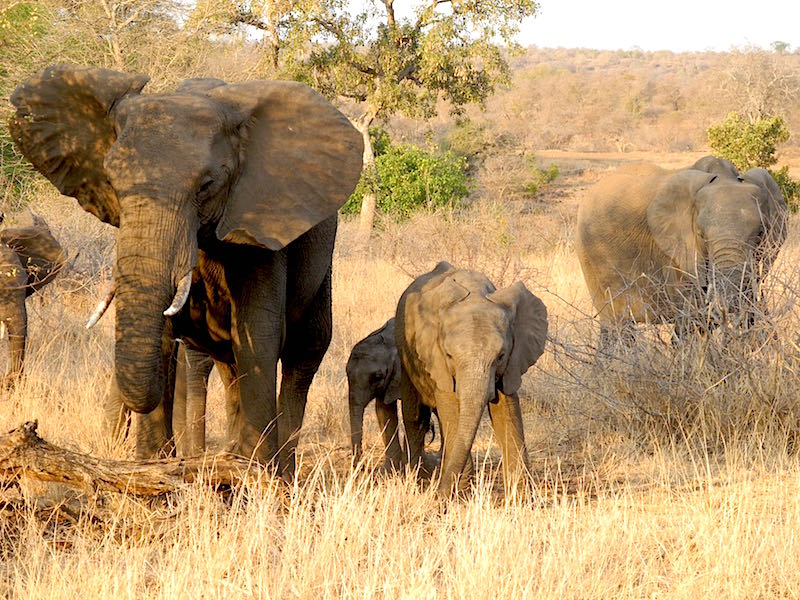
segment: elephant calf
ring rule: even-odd
[[[9,367],[3,379],[4,386],[13,385],[22,374],[27,334],[27,313],[25,304],[26,298],[52,281],[67,261],[61,246],[53,236],[44,220],[29,210],[24,212],[14,218],[15,223],[0,230],[0,330],[8,332],[9,344]]]
[[[391,318],[381,327],[357,343],[352,349],[346,368],[349,392],[349,407],[352,451],[355,458],[359,459],[362,454],[363,422],[364,410],[374,398],[377,418],[382,431],[386,457],[386,467],[397,468],[402,464],[402,452],[399,441],[399,426],[397,402],[400,397],[400,362],[395,342],[395,319]]]
[[[494,431],[502,451],[504,478],[507,491],[524,477],[528,464],[518,392],[523,374],[543,353],[547,331],[547,312],[543,303],[520,282],[498,291],[485,275],[473,271],[457,269],[446,262],[440,262],[432,271],[417,278],[401,296],[396,313],[395,339],[401,363],[401,392],[403,417],[409,454],[413,465],[424,459],[423,448],[426,423],[430,420],[431,409],[437,409],[443,437],[443,454],[438,494],[447,495],[472,471],[471,449],[484,408],[488,407]]]

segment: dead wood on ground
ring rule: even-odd
[[[28,422],[0,437],[0,481],[15,479],[20,476],[48,482],[56,482],[80,489],[88,493],[113,492],[145,497],[159,496],[174,491],[200,478],[213,487],[230,487],[249,479],[256,479],[265,470],[258,464],[240,457],[228,454],[205,455],[185,458],[173,458],[133,461],[102,459],[54,445],[41,438],[37,433],[38,421]]]

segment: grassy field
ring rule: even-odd
[[[799,366],[800,233],[796,219],[766,287],[771,309],[766,333],[755,346],[738,339],[717,339],[675,352],[657,331],[646,332],[635,348],[600,370],[593,361],[597,327],[572,243],[575,211],[586,185],[627,156],[546,156],[562,164],[562,180],[534,206],[497,205],[486,199],[459,215],[424,215],[404,224],[383,223],[366,251],[354,249],[355,223],[342,223],[334,263],[334,338],[312,389],[301,441],[302,463],[297,484],[290,489],[266,479],[223,499],[197,483],[163,501],[143,504],[130,498],[77,496],[65,488],[23,482],[21,489],[0,490],[0,596],[19,598],[124,597],[135,598],[214,597],[315,598],[366,597],[421,598],[800,597],[800,463],[797,453]],[[500,287],[520,279],[547,304],[550,316],[550,339],[544,356],[525,376],[521,397],[534,482],[532,498],[511,502],[502,498],[498,450],[486,419],[473,446],[480,469],[473,493],[465,500],[444,503],[409,478],[381,476],[370,469],[381,462],[381,441],[372,410],[365,426],[368,469],[355,473],[350,470],[345,365],[351,346],[391,316],[399,296],[411,278],[443,260],[485,272]],[[114,232],[80,211],[74,201],[41,189],[34,204],[67,249],[78,252],[70,270],[29,303],[30,333],[26,377],[15,390],[0,392],[0,432],[37,417],[42,437],[64,446],[102,456],[127,456],[131,448],[110,446],[101,435],[101,405],[112,365],[113,313],[90,332],[82,327],[110,276]],[[212,377],[209,449],[219,448],[224,425],[220,383]],[[696,155],[657,156],[664,166],[691,164]],[[3,509],[2,498],[24,504],[21,510]],[[46,508],[62,502],[63,511]]]

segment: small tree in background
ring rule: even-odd
[[[509,81],[509,69],[501,43],[510,49],[517,48],[513,39],[523,18],[533,15],[537,7],[535,0],[408,0],[402,5],[394,0],[368,0],[363,10],[354,13],[346,0],[312,0],[266,3],[261,0],[234,2],[227,0],[232,8],[230,20],[265,32],[275,65],[283,64],[286,76],[305,82],[328,96],[357,102],[360,113],[352,120],[364,139],[364,175],[360,230],[362,239],[367,239],[372,226],[379,187],[374,153],[369,134],[370,126],[399,112],[414,118],[429,118],[436,114],[438,100],[445,99],[455,113],[470,103],[483,104],[497,84]]]
[[[789,206],[793,211],[797,211],[800,198],[800,182],[791,179],[788,173],[788,165],[776,170],[771,169],[777,162],[776,152],[778,144],[786,142],[791,137],[783,117],[759,118],[750,122],[737,112],[731,112],[723,122],[708,127],[709,144],[716,155],[730,160],[742,172],[754,167],[761,167],[769,170],[778,184]]]

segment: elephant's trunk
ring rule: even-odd
[[[458,418],[456,426],[448,425],[445,442],[442,471],[438,492],[442,495],[449,495],[457,484],[460,474],[466,476],[465,468],[470,462],[470,453],[483,411],[495,393],[495,382],[494,373],[489,373],[488,368],[470,368],[459,370],[456,376],[456,393],[458,400]]]
[[[363,427],[363,419],[365,407],[369,402],[370,399],[366,397],[367,392],[357,389],[351,388],[349,392],[349,409],[351,440],[351,450],[353,455],[356,460],[360,460],[362,453]]]
[[[153,201],[146,197],[126,198],[121,216],[117,250],[116,293],[117,308],[116,318],[115,372],[118,391],[125,406],[134,412],[147,413],[156,408],[161,400],[166,380],[166,365],[163,342],[167,317],[163,314],[172,301],[179,281],[194,267],[197,253],[196,229],[192,229],[193,221],[183,216],[176,210],[165,209],[163,202]]]
[[[730,315],[737,315],[748,308],[752,308],[758,286],[754,277],[752,261],[742,241],[738,240],[720,240],[711,246],[712,267],[709,280],[710,301],[713,308],[725,322]]]

